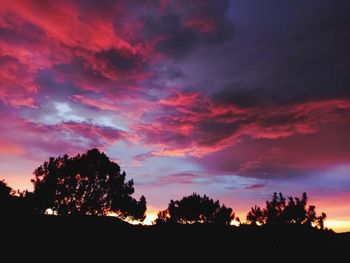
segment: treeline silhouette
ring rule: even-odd
[[[203,260],[217,262],[226,261],[227,257],[246,257],[247,261],[262,260],[262,255],[269,262],[295,258],[296,261],[302,261],[309,255],[313,262],[318,255],[339,255],[347,253],[350,246],[350,234],[337,234],[330,230],[324,228],[325,213],[317,216],[315,206],[309,205],[306,192],[301,198],[295,197],[286,198],[276,192],[264,208],[253,206],[247,215],[246,221],[240,222],[231,208],[207,196],[194,193],[179,200],[171,200],[167,208],[159,212],[157,218],[152,226],[128,224],[128,220],[144,221],[146,209],[146,200],[143,196],[138,200],[132,197],[134,190],[133,180],[126,180],[126,175],[115,162],[111,161],[107,156],[96,149],[92,149],[81,155],[71,157],[67,155],[51,158],[35,169],[33,181],[34,191],[14,191],[4,180],[0,181],[0,235],[2,242],[2,255],[16,247],[24,255],[34,255],[38,257],[66,260],[75,258],[80,261],[85,258],[91,260],[92,255],[100,261],[106,256],[119,258],[125,256],[130,259],[137,257],[144,259],[148,257],[164,261],[170,259],[178,261],[187,261],[192,258],[195,262]],[[231,224],[234,220],[240,223],[239,228]],[[106,216],[111,214],[117,217]]]
[[[34,191],[14,191],[4,180],[0,181],[0,215],[43,215],[49,213],[60,216],[105,216],[111,214],[115,215],[119,218],[141,221],[145,220],[146,204],[146,198],[142,195],[139,201],[132,197],[134,191],[133,180],[126,181],[126,173],[121,171],[120,166],[111,160],[103,153],[96,149],[91,149],[84,154],[71,157],[67,155],[51,158],[34,170],[34,177],[31,181],[34,187]],[[282,193],[274,193],[271,201],[266,201],[266,208],[255,206],[248,212],[245,224],[259,225],[274,224],[294,224],[323,229],[326,216],[325,212],[317,216],[315,206],[311,205],[307,206],[308,198],[305,192],[301,198],[293,197],[285,198]],[[167,209],[159,212],[154,224],[175,223],[185,224],[204,223],[210,223],[229,226],[233,220],[240,221],[235,215],[232,208],[220,204],[219,200],[215,201],[207,196],[203,196],[193,193],[192,195],[186,196],[179,200],[171,200]]]

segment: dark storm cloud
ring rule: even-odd
[[[73,94],[79,91],[78,90],[78,89],[74,86],[72,82],[66,81],[64,82],[55,80],[55,77],[52,71],[46,70],[40,70],[36,75],[35,80],[38,85],[39,85],[40,89],[40,95],[41,99],[45,98],[47,96],[48,99],[67,99]]]
[[[189,54],[189,52],[195,48],[197,44],[198,40],[198,38],[196,34],[191,30],[185,30],[181,32],[178,32],[170,37],[164,40],[159,41],[156,46],[156,50],[162,53],[164,53],[168,55],[173,57],[180,58],[184,56]]]
[[[169,11],[165,14],[161,14],[158,18],[153,15],[155,14],[145,14],[142,18],[143,24],[143,28],[144,26],[143,32],[146,37],[152,37],[160,35],[171,35],[181,30],[181,18],[179,14],[176,14],[170,11]]]
[[[109,65],[106,66],[110,69],[114,69],[124,71],[131,70],[136,67],[137,67],[140,62],[141,62],[141,58],[139,56],[131,54],[122,50],[112,49],[108,49],[110,50],[105,50],[101,51],[96,54],[96,58],[103,61]]]
[[[20,18],[10,13],[9,13],[1,17],[4,21],[2,25],[0,25],[0,40],[16,46],[21,44],[24,45],[39,43],[44,36],[44,32],[38,27],[32,24],[21,21],[19,23]],[[16,26],[16,31],[11,29],[11,26]]]
[[[233,25],[230,19],[226,16],[229,6],[229,1],[218,1],[186,2],[184,1],[181,9],[177,8],[175,3],[171,2],[167,8],[160,10],[156,8],[152,10],[150,14],[142,15],[143,27],[142,33],[148,38],[158,37],[160,39],[156,41],[155,47],[158,52],[162,53],[174,58],[182,58],[190,54],[201,46],[219,44],[229,41],[233,33]]]
[[[98,94],[102,93],[113,98],[117,97],[119,98],[127,96],[131,89],[135,91],[136,90],[133,86],[139,78],[133,79],[133,73],[138,72],[138,66],[130,65],[135,62],[137,64],[140,62],[133,59],[129,61],[126,57],[119,60],[119,55],[109,57],[104,53],[105,58],[96,58],[96,61],[101,64],[107,63],[110,67],[99,68],[96,70],[83,59],[76,58],[68,63],[64,63],[54,66],[51,70],[56,82],[61,83],[64,78],[67,88],[72,86],[71,95],[83,93],[94,93]],[[110,66],[111,62],[115,64],[115,66]],[[112,79],[115,75],[119,79]],[[58,93],[62,93],[60,90]],[[116,66],[120,67],[116,68]]]
[[[217,90],[213,93],[213,98],[224,103],[230,103],[244,107],[260,104],[282,104],[325,99],[350,97],[350,76],[348,72],[350,66],[349,53],[350,37],[349,33],[350,23],[350,4],[346,1],[323,1],[316,5],[308,1],[254,1],[254,4],[240,1],[234,1],[231,15],[238,25],[234,45],[222,51],[214,54],[215,58],[208,57],[207,61],[221,62],[231,66],[231,72],[225,68],[224,72],[215,71],[216,76],[220,76],[228,82],[221,86],[216,86]]]
[[[202,165],[214,173],[230,173],[242,176],[271,179],[276,178],[282,178],[291,179],[296,176],[302,176],[307,172],[319,172],[326,169],[330,166],[345,163],[349,160],[350,156],[349,151],[350,143],[345,138],[350,128],[349,122],[342,124],[338,123],[327,127],[325,124],[317,133],[309,134],[301,134],[286,138],[266,139],[252,139],[248,137],[242,138],[241,142],[232,147],[230,147],[197,160]]]
[[[186,76],[184,72],[179,68],[173,67],[167,67],[165,70],[165,74],[166,78],[171,80],[183,78]]]
[[[94,14],[98,14],[104,16],[113,14],[116,5],[117,3],[122,1],[116,0],[101,0],[97,1],[93,0],[73,0],[74,4],[75,4],[83,11],[80,13],[90,15]]]
[[[253,88],[245,86],[243,83],[239,83],[230,83],[224,88],[216,92],[211,97],[216,101],[220,103],[227,104],[233,104],[243,108],[249,107],[253,107],[260,104],[269,104],[273,102],[276,103],[276,100],[280,100],[280,96],[276,96],[276,95],[273,89],[264,87],[257,87]]]
[[[157,42],[156,46],[156,50],[160,52],[168,55],[174,58],[181,58],[189,54],[204,45],[220,44],[230,40],[232,36],[233,32],[232,23],[228,20],[224,20],[226,21],[220,23],[215,31],[208,33],[203,33],[190,29],[182,29],[163,40]]]

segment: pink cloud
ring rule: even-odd
[[[154,103],[150,101],[137,97],[138,96],[133,97],[126,93],[124,94],[112,94],[108,96],[101,98],[92,98],[82,95],[75,95],[71,98],[77,102],[82,103],[86,105],[102,111],[109,111],[120,114],[124,117],[131,123],[135,122],[139,122],[143,117],[146,112],[149,112],[150,108],[154,108]]]
[[[0,56],[0,62],[2,66],[0,73],[0,99],[5,103],[16,107],[20,106],[24,106],[35,107],[35,101],[34,96],[38,90],[37,85],[32,81],[29,68],[27,65],[23,64],[13,57],[9,56]]]
[[[255,190],[263,188],[265,185],[266,184],[251,184],[253,185],[249,185],[244,188],[250,190]]]
[[[24,151],[23,147],[15,143],[7,141],[7,140],[0,139],[0,155],[20,155],[24,153]]]
[[[50,39],[55,39],[65,45],[73,47],[81,47],[92,51],[96,51],[109,48],[126,49],[133,53],[137,53],[137,49],[118,36],[114,34],[111,17],[106,17],[102,18],[97,16],[86,19],[80,18],[80,11],[79,7],[68,1],[64,6],[57,2],[40,3],[35,1],[22,0],[24,1],[2,2],[0,6],[3,13],[8,12],[17,14],[25,20],[41,28]]]
[[[35,79],[38,72],[45,69],[54,72],[56,80],[63,82],[69,81],[81,90],[94,92],[100,94],[144,94],[144,88],[139,82],[151,79],[155,75],[146,67],[151,64],[157,63],[163,58],[155,48],[156,44],[172,35],[172,27],[158,28],[153,29],[146,25],[144,10],[136,8],[133,4],[104,4],[86,3],[78,1],[69,1],[63,5],[55,2],[44,3],[27,0],[20,0],[15,2],[4,1],[0,3],[0,55],[4,57],[12,57],[17,60],[17,64],[27,67],[14,72],[5,68],[1,74],[9,73],[17,78],[1,76],[6,84],[0,94],[4,103],[15,107],[22,106],[37,107],[37,99],[33,91],[37,93],[40,88]],[[208,32],[214,30],[215,19],[210,17],[210,5],[198,3],[189,4],[168,2],[158,4],[149,2],[146,6],[156,18],[171,16],[167,11],[164,15],[164,8],[174,8],[174,14],[181,22],[175,27],[185,28]],[[165,106],[168,103],[182,103],[181,101],[175,102],[167,98],[160,102]],[[191,129],[190,124],[184,124],[182,130],[188,134]],[[187,13],[181,6],[187,7],[191,11]],[[17,90],[11,93],[15,85]],[[188,97],[189,101],[196,98]],[[152,32],[146,35],[147,30]],[[22,77],[23,72],[27,73]],[[191,96],[198,96],[193,93]]]
[[[48,154],[54,155],[68,153],[75,153],[84,151],[90,148],[96,147],[104,149],[118,140],[123,140],[127,134],[123,131],[109,127],[95,125],[90,123],[65,122],[52,125],[46,125],[29,121],[9,114],[0,114],[3,124],[0,128],[0,131],[3,135],[0,145],[0,152],[9,155],[17,155],[30,156],[34,158],[39,158],[39,160]]]
[[[155,184],[159,185],[159,186],[163,185],[176,184],[193,184],[196,178],[197,179],[202,177],[196,174],[183,172],[184,173],[178,173],[166,175],[161,177]]]
[[[232,146],[240,142],[246,136],[255,139],[273,139],[288,138],[295,135],[317,133],[323,124],[348,122],[348,111],[350,107],[350,101],[338,99],[332,100],[301,103],[286,106],[254,107],[241,109],[233,105],[220,105],[196,93],[182,93],[178,92],[171,96],[160,100],[159,105],[155,105],[153,109],[159,114],[147,124],[136,124],[131,128],[142,138],[143,143],[157,145],[160,149],[155,155],[164,156],[203,156]]]
[[[149,156],[174,156],[183,157],[188,156],[203,157],[236,145],[248,138],[255,140],[275,140],[287,138],[299,135],[317,134],[324,124],[341,123],[347,122],[347,113],[350,108],[350,101],[340,99],[299,103],[286,106],[276,106],[241,108],[234,105],[220,104],[195,92],[182,92],[176,91],[171,95],[160,99],[157,104],[143,99],[127,98],[127,105],[122,102],[116,103],[109,98],[97,99],[77,95],[73,98],[87,105],[102,110],[106,110],[129,116],[129,136],[127,140],[135,144],[142,144],[146,146],[156,147]],[[266,158],[249,160],[240,165],[239,171],[244,172],[259,166],[263,162],[270,162]],[[273,151],[269,156],[276,156]],[[151,108],[152,114],[148,115]]]
[[[189,92],[185,93],[177,92],[175,91],[174,95],[160,100],[159,102],[161,105],[170,106],[188,107],[190,105],[194,103],[199,102],[200,96],[201,95],[197,92]]]
[[[96,144],[95,147],[102,147],[113,143],[117,141],[125,138],[126,134],[125,132],[114,128],[108,127],[99,126],[87,123],[82,122],[76,123],[78,122],[65,122],[56,125],[52,127],[53,129],[71,133],[72,135],[88,140],[89,148],[94,147],[94,144]]]
[[[7,85],[3,85],[0,94],[3,98],[7,96],[6,103],[15,106],[34,106],[35,98],[29,99],[25,96],[12,97],[8,94],[16,86],[17,91],[13,92],[19,94],[30,91],[38,91],[38,87],[34,80],[37,72],[44,69],[51,69],[58,65],[67,65],[68,69],[60,71],[56,68],[56,77],[62,81],[73,81],[76,86],[82,89],[97,92],[115,90],[115,86],[123,87],[132,86],[135,81],[149,78],[151,74],[144,71],[144,65],[152,54],[152,45],[148,45],[144,38],[141,42],[131,43],[122,35],[128,31],[128,22],[116,28],[114,21],[117,13],[124,17],[128,11],[120,4],[110,6],[101,13],[97,12],[98,6],[94,7],[89,11],[84,4],[69,1],[63,5],[55,2],[41,3],[35,1],[22,0],[13,2],[0,2],[0,57],[5,58],[13,58],[14,62],[7,61],[1,73],[1,79]],[[80,61],[79,69],[74,61]]]
[[[53,64],[57,63],[61,63],[70,59],[70,54],[69,49],[65,46],[61,45],[54,40],[48,37],[42,29],[28,21],[15,10],[9,11],[6,6],[7,3],[2,2],[0,4],[3,8],[0,12],[0,28],[1,32],[0,43],[0,51],[2,56],[8,56],[16,58],[20,63],[24,64],[28,67],[30,72],[34,72],[40,69],[49,67]]]
[[[247,137],[242,139],[239,143],[212,153],[197,160],[206,169],[214,173],[230,173],[238,175],[260,178],[292,178],[299,175],[315,173],[319,173],[334,166],[340,165],[349,164],[350,156],[348,151],[350,144],[346,138],[350,130],[350,122],[334,123],[330,125],[320,125],[316,133],[310,134],[294,134],[293,136],[270,139],[263,138],[255,139]]]

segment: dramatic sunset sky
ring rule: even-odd
[[[338,231],[350,230],[350,1],[343,0],[287,1],[272,0],[192,1],[147,0],[143,1],[122,0],[116,1],[102,0],[42,1],[0,0],[0,177],[15,189],[32,189],[31,181],[33,170],[51,156],[82,153],[96,146],[118,163],[135,182],[136,196],[145,195],[148,203],[149,222],[158,210],[166,208],[169,201],[195,192],[208,195],[232,207],[237,214],[243,218],[251,206],[264,203],[275,191],[297,196],[306,191],[319,212],[326,211],[328,218],[326,225]]]

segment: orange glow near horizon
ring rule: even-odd
[[[346,215],[350,209],[350,205],[345,205],[341,200],[350,200],[350,193],[344,193],[336,196],[323,197],[319,199],[313,198],[310,200],[310,204],[316,205],[317,212],[320,213],[323,211],[327,214],[327,218],[325,221],[325,227],[329,228],[339,233],[344,232],[350,232],[350,219]],[[6,175],[2,174],[0,178],[6,178],[6,181],[10,187],[11,187],[15,190],[26,190],[33,191],[32,185],[30,181],[31,175],[30,177],[22,175]],[[165,208],[158,208],[150,206],[146,212],[146,217],[142,224],[145,225],[151,225],[157,217],[157,213]],[[236,216],[240,218],[241,222],[245,222],[246,215],[248,211],[252,204],[246,204],[247,209],[245,210],[235,211]],[[128,221],[129,223],[134,224],[139,224],[139,221]],[[235,220],[232,224],[235,225],[239,225]],[[232,207],[234,208],[234,204]]]
[[[321,210],[323,209],[319,209],[316,205],[316,209],[319,214],[321,211],[325,211],[327,215],[327,219],[324,221],[325,225],[325,227],[331,229],[336,232],[339,233],[346,232],[350,232],[350,218],[344,218],[340,216],[332,216],[332,212],[331,214],[327,213],[328,210],[327,209]],[[236,214],[241,220],[241,222],[245,222],[247,212],[240,212]]]
[[[350,221],[349,219],[347,220],[325,220],[325,227],[329,228],[338,233],[346,232],[350,232]]]
[[[157,215],[158,211],[151,209],[151,210],[146,212],[146,217],[143,223],[145,225],[152,225],[152,224],[155,220],[157,217]]]
[[[325,222],[325,227],[331,229],[336,232],[339,233],[346,232],[350,231],[350,219],[342,218],[333,218],[333,217],[330,219],[326,219]],[[146,212],[146,218],[142,224],[145,225],[152,225],[152,224],[157,217],[157,213],[162,209],[157,210],[154,208],[150,209],[152,210]],[[241,222],[245,222],[246,212],[238,212],[236,215],[240,218]],[[236,221],[232,221],[232,225],[238,226],[240,224]],[[129,222],[134,224],[138,224],[140,222]]]
[[[323,211],[327,214],[327,218],[325,221],[325,227],[329,228],[333,230],[338,233],[345,232],[350,232],[350,218],[346,217],[347,211],[350,211],[350,205],[344,205],[344,202],[340,202],[340,200],[346,200],[350,199],[350,193],[346,193],[344,194],[340,194],[337,196],[333,196],[323,197],[318,200],[314,197],[310,202],[310,204],[315,204],[318,213],[321,213]],[[10,187],[11,187],[15,190],[27,190],[32,191],[32,185],[28,176],[20,175],[13,176],[13,175],[6,176],[2,174],[1,178],[6,178],[6,181]],[[165,208],[158,208],[150,206],[146,212],[146,217],[142,224],[145,225],[151,225],[157,217],[158,212]],[[240,218],[241,222],[245,222],[246,215],[251,204],[246,204],[247,210],[234,211],[236,215]],[[128,220],[129,223],[134,224],[139,224],[139,221],[132,221]],[[234,221],[231,225],[238,225],[238,222]]]

